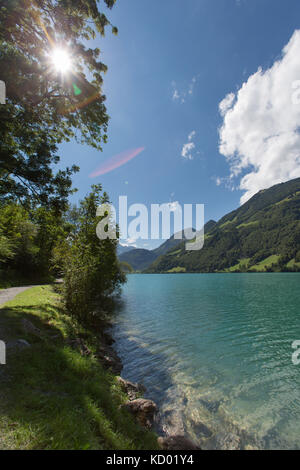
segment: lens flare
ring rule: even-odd
[[[146,149],[143,147],[139,147],[139,148],[128,150],[124,152],[114,156],[110,158],[96,169],[96,170],[89,175],[91,179],[92,178],[102,175],[103,175],[118,168],[134,158],[138,155],[143,151]]]

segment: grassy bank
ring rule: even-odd
[[[19,295],[0,309],[0,339],[13,346],[7,352],[7,365],[0,365],[0,449],[157,449],[156,434],[143,430],[125,410],[119,408],[128,398],[119,387],[114,376],[102,368],[94,354],[96,350],[96,340],[92,333],[85,330],[64,313],[60,306],[58,297],[50,286],[34,287]],[[68,346],[68,341],[80,336],[85,338],[85,343],[92,353],[84,357],[79,351]],[[24,324],[25,319],[30,321],[40,332],[25,331]],[[13,345],[19,339],[26,340],[30,345],[21,350]]]

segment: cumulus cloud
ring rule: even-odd
[[[196,147],[194,142],[192,141],[194,138],[196,134],[196,131],[192,131],[188,136],[188,142],[183,145],[182,149],[181,156],[186,159],[191,160],[194,158],[193,155],[193,151],[195,148]]]
[[[260,190],[271,186],[300,176],[300,104],[297,98],[300,89],[294,85],[300,78],[300,30],[296,30],[288,43],[283,49],[281,58],[265,71],[261,68],[248,79],[236,94],[232,93],[226,96],[219,105],[220,112],[223,117],[223,123],[220,129],[220,153],[226,157],[231,169],[231,178],[239,177],[239,188],[245,191],[241,199],[241,204],[245,202]]]
[[[220,102],[219,107],[220,114],[223,116],[225,116],[226,112],[231,108],[235,99],[235,94],[233,93],[228,93],[225,98]]]

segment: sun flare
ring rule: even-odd
[[[52,53],[51,58],[54,66],[57,71],[63,74],[69,71],[71,67],[71,60],[69,55],[67,51],[63,49],[55,49]]]

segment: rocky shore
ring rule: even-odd
[[[120,376],[123,367],[121,359],[113,348],[114,340],[112,336],[106,330],[104,334],[103,332],[100,339],[100,345],[97,351],[97,357],[103,366],[111,371],[115,376],[117,381],[128,397],[128,401],[122,406],[130,412],[141,426],[150,429],[152,428],[159,410],[157,405],[153,401],[142,397],[146,390],[143,385],[133,383],[125,379]],[[166,434],[158,437],[158,445],[163,450],[176,450],[180,451],[187,450],[200,450],[200,448],[191,440],[182,434]],[[85,351],[83,340],[79,340],[79,345],[83,352]]]

